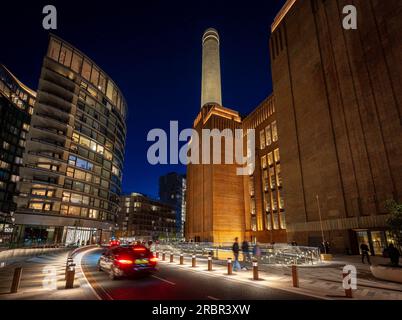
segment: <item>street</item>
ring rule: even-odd
[[[191,270],[190,265],[188,268],[177,268],[177,260],[175,264],[159,262],[159,270],[154,276],[131,279],[110,280],[107,273],[98,271],[97,266],[97,262],[102,252],[102,248],[88,252],[82,259],[82,266],[84,274],[101,299],[108,300],[242,300],[261,300],[292,300],[313,299],[312,297],[286,292],[278,289],[262,287],[234,281],[222,277],[210,276],[203,273]]]

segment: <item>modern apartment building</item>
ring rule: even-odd
[[[15,221],[18,227],[15,237],[20,242],[43,242],[86,243],[106,241],[114,232],[119,204],[124,156],[127,106],[123,95],[113,80],[88,57],[70,44],[51,34],[48,50],[43,62],[36,101],[30,129],[27,139],[27,145],[23,160],[24,166],[21,170],[20,193]]]
[[[172,172],[159,178],[159,197],[162,202],[169,204],[175,207],[176,211],[176,229],[177,237],[183,238],[184,234],[184,229],[186,218],[186,176],[175,172]]]
[[[121,197],[121,210],[118,216],[118,230],[117,235],[120,239],[124,239],[129,241],[142,240],[163,240],[176,239],[176,207],[172,205],[156,200],[150,198],[140,193],[132,193],[129,195],[125,195]]]
[[[20,178],[20,169],[28,131],[30,126],[31,118],[36,97],[36,93],[23,84],[4,66],[0,64],[0,246],[9,244],[12,239],[14,228],[14,214],[17,208],[16,199],[18,193],[17,184]]]

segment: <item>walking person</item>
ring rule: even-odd
[[[244,264],[242,269],[246,269],[247,271],[247,265],[246,267],[247,262],[251,262],[251,258],[249,248],[249,244],[245,239],[242,243],[243,262],[243,264]]]
[[[365,261],[364,263],[364,258],[366,257],[368,264],[371,265],[370,259],[369,252],[370,251],[368,245],[366,243],[362,243],[360,246],[362,257],[362,262],[364,265]]]
[[[388,255],[391,261],[391,265],[397,267],[399,264],[400,253],[398,249],[391,243],[388,248]]]
[[[234,256],[233,271],[236,271],[241,269],[241,266],[238,259],[239,259],[239,253],[240,249],[239,246],[238,239],[236,236],[235,241],[232,246],[232,251]]]
[[[261,258],[261,249],[258,243],[256,243],[253,249],[253,256],[255,260],[259,263]]]

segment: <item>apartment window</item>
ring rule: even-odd
[[[282,211],[284,208],[284,199],[281,191],[279,189],[278,191],[279,203],[279,207]]]
[[[267,230],[272,230],[272,220],[271,213],[268,213],[266,216],[266,226]]]
[[[270,167],[269,171],[270,181],[270,185],[271,189],[275,189],[276,185],[276,179],[275,172],[273,167]]]
[[[68,210],[68,215],[79,216],[80,216],[80,209],[81,209],[80,207],[70,206]]]
[[[285,212],[280,212],[280,228],[282,229],[286,229],[286,216]]]
[[[61,45],[62,44],[58,41],[53,39],[52,40],[49,47],[49,57],[56,61],[58,61]]]
[[[266,169],[267,167],[267,157],[265,156],[264,155],[261,159],[261,165],[262,169]]]
[[[250,196],[254,196],[255,192],[254,185],[254,176],[250,176],[249,179],[249,190]]]
[[[91,82],[93,85],[97,87],[98,86],[99,74],[99,70],[94,67],[92,70],[91,77]]]
[[[75,52],[74,51],[73,55],[71,67],[72,70],[79,74],[81,71],[82,63],[83,59],[82,56],[81,56]]]
[[[279,164],[277,164],[276,167],[276,173],[277,183],[278,187],[281,187],[282,185],[281,168],[281,165]]]
[[[272,127],[272,141],[274,142],[278,141],[277,125],[276,121],[274,121],[274,123],[273,121],[271,125]]]
[[[269,171],[265,170],[263,172],[263,183],[264,191],[268,191],[269,187],[269,183],[268,172]]]
[[[278,202],[277,197],[275,193],[272,193],[272,203],[271,201],[272,209],[273,211],[277,211],[278,209]]]
[[[266,138],[266,144],[267,146],[271,145],[272,141],[271,130],[271,126],[269,125],[265,128]]]
[[[90,209],[89,211],[89,215],[88,217],[92,219],[98,219],[99,214],[99,210],[94,209]]]
[[[269,166],[272,166],[273,164],[273,154],[274,153],[270,152],[267,157],[267,161]]]
[[[257,231],[257,220],[256,216],[252,216],[251,219],[251,230],[253,231]]]
[[[275,149],[274,152],[275,163],[276,162],[280,162],[280,156],[279,149]]]
[[[267,213],[271,211],[269,194],[265,192],[263,193],[264,209],[266,213],[267,211]]]
[[[89,61],[88,63],[88,61],[84,59],[84,61],[82,69],[82,75],[85,79],[89,81],[90,80],[91,70],[91,65]]]
[[[254,215],[256,212],[256,207],[255,200],[256,199],[252,198],[250,200],[250,210],[252,215]]]
[[[260,133],[260,148],[261,150],[265,148],[265,134],[264,130],[261,130]]]
[[[272,217],[273,219],[273,229],[277,230],[278,228],[279,230],[279,220],[278,222],[279,216],[277,212],[274,212]]]

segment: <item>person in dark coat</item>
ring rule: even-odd
[[[246,240],[242,242],[243,261],[244,263],[251,262],[251,259],[249,247],[249,244]]]
[[[391,243],[388,248],[388,255],[391,261],[391,265],[394,266],[398,266],[399,264],[400,253],[398,249]]]
[[[239,246],[238,239],[236,236],[235,241],[232,246],[232,251],[234,256],[233,271],[240,270],[241,268],[241,266],[238,259],[239,259],[239,253],[240,249]]]
[[[364,258],[366,258],[369,265],[371,265],[370,259],[369,252],[370,251],[368,245],[366,243],[362,243],[360,246],[362,258],[362,262],[364,265],[365,261],[364,263]]]

